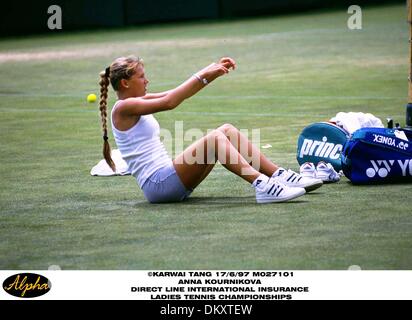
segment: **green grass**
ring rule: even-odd
[[[317,191],[289,204],[256,205],[252,187],[219,165],[185,203],[156,205],[147,203],[132,177],[91,177],[88,172],[101,158],[101,134],[97,104],[86,103],[86,94],[98,91],[97,83],[98,73],[118,55],[137,54],[144,58],[151,91],[170,89],[210,62],[227,55],[237,59],[238,70],[219,80],[171,112],[156,115],[162,127],[174,131],[175,121],[183,121],[185,129],[198,128],[205,132],[228,121],[241,129],[261,129],[261,144],[269,143],[274,147],[264,150],[270,158],[285,167],[298,168],[295,156],[297,138],[301,130],[310,123],[327,120],[340,111],[370,112],[382,119],[390,117],[404,125],[404,106],[407,102],[408,32],[404,5],[363,9],[363,30],[349,31],[346,26],[348,15],[345,10],[232,21],[139,27],[120,30],[56,34],[0,41],[0,130],[1,134],[0,175],[0,269],[47,269],[51,264],[67,269],[346,269],[351,265],[358,265],[365,269],[412,269],[412,224],[411,205],[412,185],[352,186],[345,177],[340,183],[325,186]],[[112,90],[109,102],[116,101]]]

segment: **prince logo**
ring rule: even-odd
[[[342,144],[336,144],[327,142],[327,138],[328,137],[324,136],[321,141],[314,140],[310,139],[304,139],[302,146],[299,153],[299,157],[302,158],[306,155],[319,157],[328,158],[335,160],[339,159],[343,146]]]

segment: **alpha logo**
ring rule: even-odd
[[[376,177],[376,173],[380,178],[386,178],[395,165],[399,165],[402,173],[402,176],[406,177],[408,175],[412,176],[412,159],[408,159],[404,160],[370,160],[373,167],[366,169],[366,175],[370,178]]]
[[[21,273],[8,277],[3,283],[3,289],[9,294],[16,297],[25,298],[32,298],[41,296],[49,292],[51,288],[51,284],[49,280],[44,276],[32,273]]]
[[[336,144],[327,142],[327,138],[328,137],[324,136],[321,141],[314,140],[310,139],[305,139],[300,150],[299,157],[302,158],[307,155],[310,156],[314,156],[318,157],[329,158],[333,160],[336,160],[340,158],[341,152],[343,149],[343,144]]]

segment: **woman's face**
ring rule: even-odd
[[[121,83],[124,89],[130,92],[133,96],[137,97],[144,96],[146,93],[147,89],[147,85],[149,82],[146,78],[144,68],[143,66],[138,66],[136,70],[135,74],[128,79],[122,79]]]

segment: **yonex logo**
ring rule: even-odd
[[[409,147],[408,143],[404,142],[401,141],[398,145],[398,148],[405,150],[407,150],[408,146]]]
[[[397,144],[396,143],[396,139],[391,137],[384,136],[376,134],[373,134],[374,138],[373,142],[375,142],[398,148],[403,150],[407,150],[409,146],[407,142],[401,141]]]
[[[366,174],[369,178],[373,178],[377,173],[379,177],[384,178],[386,177],[391,170],[391,168],[396,160],[387,160],[389,161],[383,160],[371,160],[371,163],[373,167],[366,170]]]
[[[395,164],[398,164],[404,177],[408,175],[412,176],[412,159],[408,159],[404,160],[370,160],[373,167],[366,169],[366,174],[369,178],[373,178],[377,175],[381,178],[386,178],[393,168]]]
[[[302,158],[307,155],[308,156],[313,156],[327,158],[334,160],[336,160],[340,158],[341,151],[343,150],[343,144],[336,144],[327,142],[327,138],[328,137],[324,136],[321,141],[314,140],[310,139],[305,139],[300,150],[299,157]]]
[[[412,159],[408,159],[410,160],[403,160],[405,161],[399,160],[397,161],[402,171],[402,175],[405,176],[409,173],[410,176],[412,176]]]

